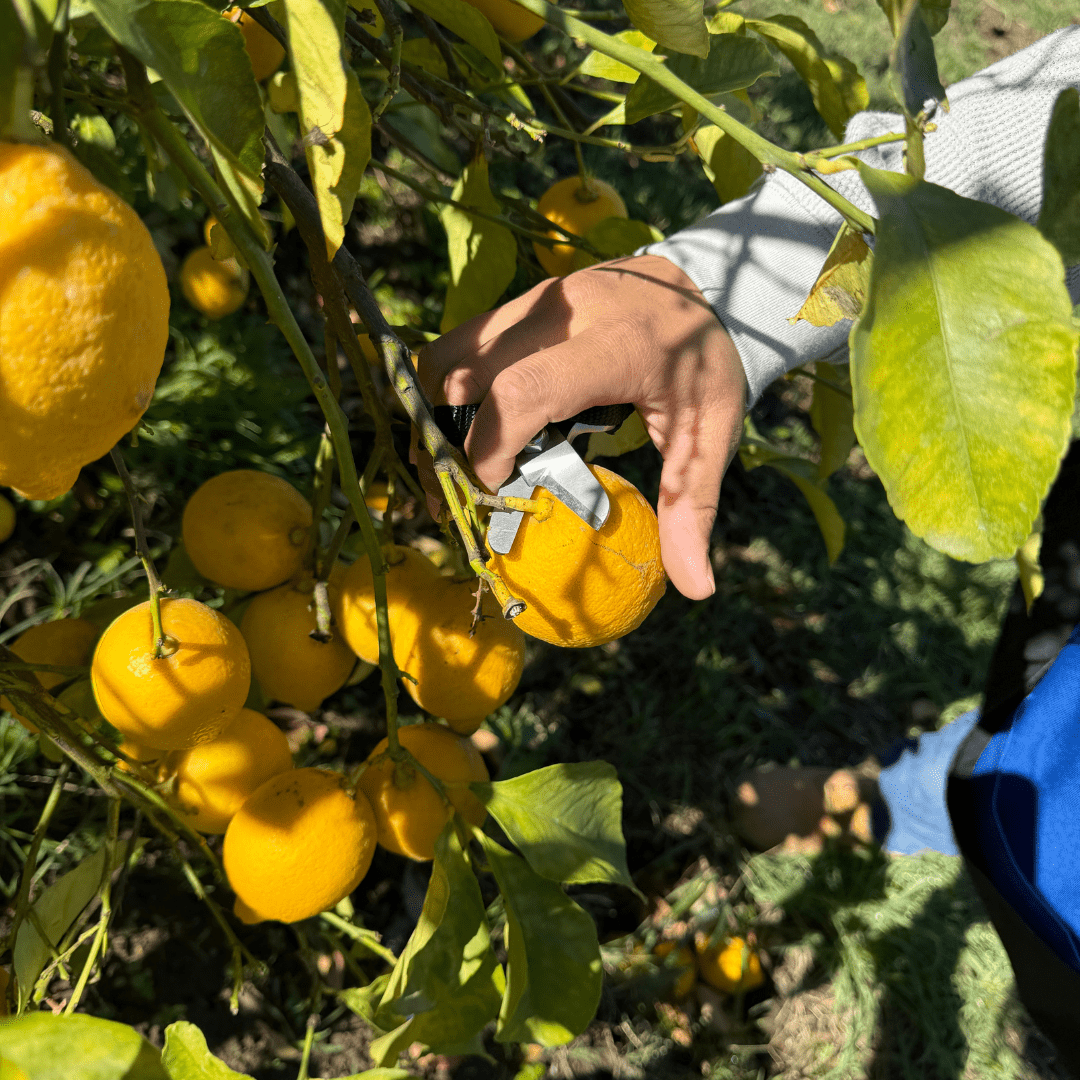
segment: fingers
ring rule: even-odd
[[[496,375],[481,403],[466,440],[465,449],[480,481],[494,492],[512,472],[517,455],[533,437],[549,423],[567,418],[590,406],[633,402],[635,389],[634,366],[624,355],[613,362],[605,362],[604,332],[592,328],[571,339],[525,357]]]

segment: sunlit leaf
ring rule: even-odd
[[[459,1053],[464,1046],[471,1045],[487,1023],[498,1014],[505,979],[492,949],[482,896],[476,879],[451,821],[437,840],[431,877],[420,918],[392,974],[374,1018],[375,1024],[392,1035],[371,1048],[373,1060],[381,1066],[393,1061],[404,1046],[418,1041],[439,1053]]]
[[[0,1046],[4,1058],[18,1066],[29,1080],[138,1080],[172,1080],[161,1063],[160,1052],[137,1032],[127,1025],[86,1015],[57,1016],[47,1012],[33,1012],[16,1020],[0,1020]]]
[[[410,63],[423,69],[445,80],[450,76],[445,61],[436,44],[424,36],[403,41],[401,48],[401,59],[403,63]]]
[[[946,92],[940,81],[932,37],[919,4],[911,4],[901,23],[890,58],[890,78],[895,96],[909,117],[915,117],[926,109],[930,114],[937,105],[946,101]]]
[[[882,480],[894,512],[927,543],[953,557],[974,562],[1011,556],[1027,537],[1068,442],[1076,383],[1077,334],[1060,255],[1033,227],[993,206],[961,197],[944,188],[860,164],[860,172],[880,212],[867,303],[851,334],[851,365],[856,431],[869,463]]]
[[[200,1029],[190,1022],[180,1021],[170,1024],[165,1030],[165,1040],[161,1058],[171,1080],[244,1080],[248,1075],[234,1071],[218,1058],[211,1054],[207,1046],[205,1037]]]
[[[820,455],[817,473],[819,479],[824,480],[845,464],[856,440],[853,424],[853,405],[850,393],[841,393],[821,381],[815,381],[810,414],[811,421],[820,438]],[[850,386],[847,370],[819,361],[815,366],[817,375],[830,383],[845,388]]]
[[[585,460],[589,463],[599,457],[611,457],[620,456],[647,444],[651,440],[640,414],[636,408],[617,430],[611,433],[597,432],[590,434]]]
[[[923,17],[931,33],[935,35],[943,28],[947,21],[952,4],[952,0],[920,0]],[[890,25],[894,25],[899,22],[906,0],[877,0],[879,6],[890,19]]]
[[[346,0],[282,0],[289,40],[289,55],[296,79],[301,135],[323,226],[328,258],[333,258],[341,243],[371,151],[371,114],[355,74],[345,60],[342,43]]]
[[[846,57],[838,56],[831,56],[824,59],[838,88],[846,111],[849,117],[868,108],[869,102],[869,93],[866,82],[854,63]]]
[[[497,302],[514,276],[517,260],[517,246],[512,232],[503,225],[469,213],[454,206],[446,205],[440,215],[448,240],[451,281],[448,289],[440,331],[444,333],[475,315],[488,310]],[[490,191],[487,162],[482,150],[463,171],[451,194],[455,201],[493,215],[501,214],[501,208]]]
[[[635,83],[639,77],[639,72],[625,64],[594,50],[587,57],[579,69],[579,74],[586,75],[623,83]],[[613,36],[650,54],[655,48],[656,42],[637,30],[627,30]]]
[[[801,319],[815,326],[830,326],[841,320],[856,318],[862,309],[868,287],[872,254],[861,234],[844,223],[838,232],[816,281],[799,311],[787,321],[793,324]]]
[[[109,34],[148,67],[156,72],[206,142],[221,180],[249,224],[267,247],[270,243],[270,233],[258,210],[263,191],[263,109],[240,29],[198,0],[90,0],[92,7]]]
[[[1080,95],[1075,87],[1069,87],[1060,93],[1056,101],[1047,133],[1044,152],[1043,199],[1037,225],[1043,236],[1056,246],[1068,266],[1080,263]]]
[[[564,1045],[585,1030],[596,1012],[602,986],[602,968],[595,924],[588,914],[564,894],[560,885],[536,874],[525,861],[484,836],[484,849],[503,898],[507,921],[504,935],[508,959],[506,987],[495,1036],[499,1042],[531,1042],[546,1046]]]
[[[746,194],[753,183],[762,173],[761,162],[736,140],[711,124],[705,124],[694,133],[693,142],[707,176],[712,183],[722,205]]]
[[[1015,558],[1020,582],[1026,605],[1026,610],[1030,613],[1033,603],[1043,591],[1045,582],[1040,560],[1042,535],[1041,531],[1034,531],[1016,551]]]
[[[531,866],[540,876],[564,883],[612,882],[634,887],[626,862],[625,845],[621,830],[622,792],[614,767],[605,761],[554,764],[504,781],[474,784],[470,786]]]
[[[767,47],[760,39],[731,34],[711,35],[711,47],[707,59],[696,59],[690,56],[677,55],[665,60],[665,67],[698,92],[705,96],[747,88],[763,76],[778,74],[778,69]],[[636,82],[627,95],[625,109],[627,124],[633,124],[653,114],[667,110],[677,103],[675,96],[647,76]]]
[[[810,90],[815,107],[837,139],[842,137],[848,120],[852,114],[825,58],[825,49],[809,26],[800,18],[790,15],[776,15],[766,20],[747,20],[746,27],[771,41],[787,58]]]
[[[480,51],[498,70],[502,71],[502,56],[497,34],[488,19],[478,10],[462,0],[407,0],[413,8],[426,14]]]
[[[619,217],[612,217],[603,220],[588,230],[585,237],[603,256],[602,260],[581,249],[575,251],[571,266],[576,270],[610,259],[633,254],[638,248],[663,239],[663,234],[648,224],[638,220]]]
[[[631,22],[637,29],[659,44],[662,49],[702,58],[709,56],[710,42],[705,22],[702,0],[624,0],[624,7]]]

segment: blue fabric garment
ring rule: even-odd
[[[995,887],[1027,924],[1072,968],[1080,973],[1080,629],[1078,625],[1048,671],[1017,710],[1009,726],[993,735],[979,757],[971,775],[979,844]]]
[[[882,768],[878,783],[882,799],[888,810],[888,820],[876,816],[874,833],[884,850],[897,854],[915,854],[926,849],[957,857],[960,853],[951,827],[946,801],[947,778],[953,758],[960,744],[979,720],[976,709],[961,716],[938,731],[921,734],[917,739],[906,739],[881,755]]]

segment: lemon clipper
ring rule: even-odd
[[[599,530],[607,519],[610,509],[607,493],[572,446],[573,439],[582,434],[615,431],[634,410],[631,404],[591,407],[564,421],[549,425],[534,437],[517,457],[514,471],[498,492],[498,496],[530,499],[536,487],[543,487],[594,530]],[[491,513],[486,542],[495,553],[506,554],[510,552],[524,513],[516,510],[496,510]],[[475,416],[477,405],[437,407],[436,418],[445,434],[455,442],[462,442]]]

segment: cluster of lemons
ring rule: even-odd
[[[660,940],[651,950],[654,960],[674,971],[674,980],[671,992],[675,1000],[682,1000],[690,995],[699,979],[710,987],[728,994],[746,993],[764,984],[765,978],[758,950],[742,936],[709,934],[699,931],[694,937],[693,946],[673,939]],[[634,968],[644,955],[639,944],[630,957],[630,967]]]

